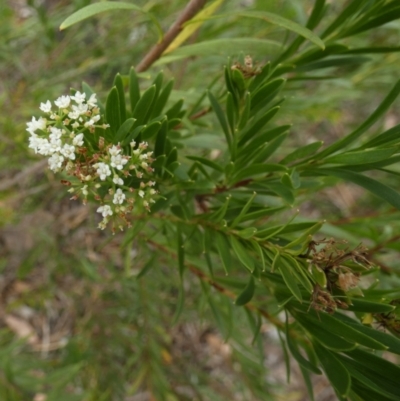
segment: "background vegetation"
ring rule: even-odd
[[[64,401],[77,400],[307,400],[310,396],[302,383],[300,368],[288,359],[284,336],[278,335],[271,321],[285,322],[279,303],[269,295],[260,294],[255,307],[267,307],[269,320],[262,320],[261,315],[232,304],[248,279],[244,271],[238,286],[228,282],[210,286],[201,269],[192,266],[181,285],[175,255],[130,231],[112,236],[97,229],[98,219],[94,207],[70,201],[59,179],[46,169],[46,163],[28,150],[26,122],[38,113],[38,104],[69,92],[70,87],[80,89],[82,81],[88,83],[104,103],[118,71],[126,81],[131,66],[136,66],[158,38],[158,29],[146,14],[124,11],[102,14],[60,32],[58,28],[65,18],[92,1],[21,1],[4,1],[0,6],[0,150],[0,279],[1,299],[0,398],[6,400]],[[341,39],[341,43],[351,48],[392,47],[392,51],[337,56],[289,72],[276,125],[294,124],[285,145],[276,150],[273,161],[278,161],[300,147],[318,140],[329,146],[359,126],[379,105],[398,79],[398,43],[400,24],[395,19],[384,26]],[[184,45],[219,39],[224,41],[200,47],[181,47],[160,60],[150,69],[139,74],[141,90],[147,89],[162,69],[165,80],[176,79],[168,104],[185,99],[180,134],[176,136],[190,155],[218,157],[225,145],[219,124],[204,93],[209,85],[217,96],[224,92],[224,65],[242,60],[249,53],[257,68],[276,58],[296,36],[285,29],[258,19],[231,17],[206,21]],[[319,232],[319,239],[334,237],[339,241],[346,240],[352,250],[362,241],[370,250],[370,261],[382,267],[365,278],[369,287],[379,280],[381,288],[390,290],[392,299],[399,298],[399,211],[353,183],[329,177],[318,182],[319,193],[297,192],[295,206],[301,210],[293,224],[326,220]],[[221,2],[218,13],[253,9],[273,12],[305,26],[315,2],[309,1],[235,1]],[[133,2],[158,18],[164,32],[173,23],[187,2],[179,0]],[[398,101],[371,128],[367,139],[398,124]],[[312,376],[316,400],[337,399],[324,378]],[[390,166],[391,174],[375,170],[369,175],[398,189],[398,164]],[[348,2],[337,1],[332,3],[321,24],[327,28]],[[271,217],[267,224],[276,226],[287,222],[294,213],[288,207],[282,213]],[[285,386],[286,370],[292,364],[292,387]],[[153,220],[151,229],[169,230]],[[399,363],[394,355],[383,353],[384,358]],[[204,117],[191,119],[198,111],[204,111]],[[257,43],[254,39],[270,40],[271,44]],[[279,201],[269,198],[270,205],[280,206]],[[377,322],[373,327],[384,332]]]

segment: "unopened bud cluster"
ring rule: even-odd
[[[98,227],[104,229],[111,219],[114,231],[115,225],[122,229],[124,225],[130,225],[129,217],[135,206],[149,210],[157,192],[154,188],[155,182],[145,180],[153,171],[151,164],[153,160],[151,151],[147,151],[148,144],[144,142],[139,143],[131,142],[129,148],[129,154],[124,154],[123,149],[119,144],[108,144],[102,136],[95,136],[96,129],[107,129],[109,125],[100,123],[101,117],[95,93],[87,100],[85,93],[76,92],[73,96],[62,96],[54,101],[54,106],[48,101],[40,105],[41,111],[47,115],[36,120],[34,116],[31,121],[27,123],[27,130],[30,134],[29,146],[37,153],[48,157],[48,166],[54,172],[65,171],[72,180],[62,180],[63,184],[70,186],[69,192],[73,194],[72,199],[82,199],[85,204],[89,198],[101,203],[96,212],[101,214],[103,218]],[[133,175],[141,180],[139,188],[135,189],[127,185]]]

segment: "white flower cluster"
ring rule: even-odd
[[[73,96],[62,96],[54,101],[54,109],[50,101],[41,104],[39,109],[47,115],[38,119],[33,118],[27,125],[27,130],[30,134],[29,145],[36,153],[49,157],[48,162],[49,168],[55,172],[65,171],[73,179],[69,180],[61,180],[64,185],[71,186],[69,192],[74,194],[73,199],[83,198],[85,204],[89,196],[102,205],[96,210],[104,217],[99,226],[103,230],[112,218],[114,230],[116,224],[122,229],[123,225],[130,225],[129,217],[135,205],[150,210],[150,204],[154,202],[154,198],[157,192],[154,188],[155,181],[144,181],[145,177],[154,172],[150,165],[153,161],[152,152],[147,151],[148,146],[147,142],[137,143],[132,141],[125,155],[120,144],[108,144],[102,136],[96,136],[96,128],[107,129],[108,124],[98,124],[101,118],[95,93],[88,100],[85,93],[76,92]],[[140,181],[140,188],[135,189],[129,186],[132,176],[132,172]]]

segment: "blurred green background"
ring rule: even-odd
[[[223,332],[215,328],[218,315],[207,303],[195,279],[188,279],[184,311],[177,324],[172,324],[177,294],[177,275],[172,261],[156,255],[155,273],[136,279],[151,256],[145,248],[121,249],[124,233],[111,236],[96,229],[98,221],[93,208],[69,200],[65,188],[46,168],[46,162],[28,150],[26,122],[39,114],[39,102],[53,100],[86,82],[94,88],[103,102],[116,73],[127,74],[131,66],[135,66],[158,39],[157,28],[144,14],[127,11],[117,11],[86,20],[64,31],[57,28],[71,13],[93,2],[89,0],[1,0],[0,5],[0,374],[0,400],[12,401],[122,400],[126,401],[165,400],[307,400],[307,394],[295,368],[291,386],[286,385],[284,356],[274,331],[267,325],[262,326],[266,355],[260,358],[260,350],[252,347],[245,312],[236,312],[238,325]],[[370,114],[398,78],[399,53],[371,55],[366,63],[316,72],[338,79],[305,81],[289,79],[280,122],[294,124],[287,153],[298,145],[320,139],[328,143],[346,134]],[[146,88],[161,69],[167,78],[175,78],[175,88],[170,101],[183,97],[188,110],[213,80],[221,87],[223,71],[228,55],[234,59],[248,52],[259,66],[271,59],[291,37],[286,31],[258,20],[226,18],[206,22],[186,44],[221,38],[255,38],[272,40],[279,43],[265,51],[259,47],[236,50],[210,46],[195,57],[186,47],[187,57],[171,62],[164,58],[142,75],[142,88]],[[342,183],[303,204],[302,211],[305,215],[329,220],[325,235],[359,235],[357,217],[372,214],[380,207],[379,201],[353,186]],[[223,2],[220,11],[254,8],[274,12],[305,25],[313,1],[231,0]],[[131,2],[154,14],[165,33],[187,2],[182,0],[139,0]],[[400,23],[396,20],[383,28],[346,40],[349,46],[398,45]],[[192,135],[192,145],[197,134],[214,134],[218,129],[211,119],[184,126],[184,130]],[[377,230],[379,235],[390,237],[400,230],[390,213]],[[399,123],[398,102],[375,129],[388,128]],[[317,401],[335,400],[323,378],[315,383]],[[398,250],[396,246],[385,258],[388,266],[394,263]],[[329,15],[334,16],[345,1],[332,2]],[[217,299],[216,309],[229,310],[229,300]],[[231,342],[223,342],[230,331]],[[349,226],[340,228],[338,220]],[[392,187],[399,187],[393,178]]]

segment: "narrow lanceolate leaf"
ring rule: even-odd
[[[323,325],[324,329],[328,330],[334,334],[341,336],[345,339],[373,349],[380,350],[386,350],[387,346],[376,340],[366,335],[361,331],[356,326],[347,324],[337,317],[335,317],[341,314],[330,315],[326,313],[319,313],[318,316],[315,312],[311,313],[307,314],[304,314],[304,319],[305,319],[315,324],[319,324]]]
[[[208,92],[208,96],[213,109],[219,121],[225,135],[226,140],[229,147],[230,149],[232,145],[232,140],[230,132],[226,118],[224,113],[222,109],[217,100],[211,92]]]
[[[258,176],[261,174],[265,174],[267,173],[281,171],[279,172],[285,171],[288,169],[284,166],[277,164],[255,164],[244,168],[240,171],[235,174],[233,178],[234,180],[239,181],[244,179],[247,178]]]
[[[240,294],[239,294],[234,303],[238,306],[241,306],[246,304],[251,301],[254,295],[255,289],[255,284],[253,276],[250,276],[249,282],[248,282],[246,286]]]
[[[348,170],[340,169],[318,169],[318,173],[325,175],[335,176],[344,180],[352,182],[366,189],[398,209],[400,209],[400,194],[393,189],[378,181],[368,177]]]
[[[136,73],[133,67],[131,67],[129,75],[129,95],[130,99],[131,111],[133,113],[138,102],[141,96],[139,87],[138,78]]]
[[[331,145],[320,153],[313,157],[313,159],[320,159],[324,158],[337,151],[346,147],[352,143],[357,139],[381,117],[388,109],[398,96],[400,92],[400,79],[395,85],[391,91],[379,106],[369,118],[358,128],[353,132],[347,136]]]
[[[194,56],[205,56],[216,55],[229,56],[233,54],[238,54],[243,49],[244,49],[251,54],[273,54],[280,50],[281,44],[280,42],[267,39],[249,38],[219,38],[183,46],[162,57],[153,64],[156,65],[160,65],[169,63],[184,58]]]
[[[248,250],[233,236],[230,237],[232,247],[236,255],[240,261],[245,267],[249,269],[250,272],[253,272],[254,268],[254,261],[252,257],[250,255]]]
[[[215,170],[220,172],[224,172],[224,167],[219,164],[208,159],[196,156],[185,156],[189,159],[192,160],[197,161],[202,164]]]
[[[178,223],[177,228],[177,248],[178,260],[179,274],[182,280],[183,273],[185,268],[184,262],[185,254],[184,247],[183,238],[180,225]]]
[[[91,4],[77,11],[64,20],[60,26],[60,30],[65,29],[83,20],[91,17],[100,13],[108,11],[121,10],[125,9],[139,11],[144,12],[141,8],[133,4],[125,2],[101,2],[99,3]]]
[[[161,127],[162,123],[163,122],[157,121],[155,121],[145,127],[142,132],[141,135],[142,140],[147,140],[151,138],[158,133]]]
[[[347,308],[348,310],[357,312],[376,313],[389,313],[395,310],[395,306],[394,306],[387,304],[367,301],[362,299],[354,298],[350,298],[351,303]]]
[[[114,139],[114,143],[123,142],[126,137],[129,133],[134,124],[135,120],[136,119],[130,118],[126,120],[125,121],[120,127],[116,134]]]
[[[115,77],[114,81],[114,85],[117,89],[119,97],[120,110],[120,114],[121,122],[124,122],[126,119],[126,107],[125,98],[124,87],[121,75],[118,73]]]
[[[174,80],[172,78],[165,86],[162,90],[157,99],[152,112],[152,117],[156,117],[162,114],[162,112],[165,106],[166,105],[172,90],[174,84]]]
[[[400,125],[397,125],[372,139],[366,143],[362,145],[359,149],[365,149],[374,148],[386,145],[386,146],[394,144],[398,144],[400,141]]]
[[[318,141],[304,146],[297,149],[290,153],[286,156],[280,161],[280,164],[287,164],[297,160],[302,159],[313,154],[321,147],[323,143],[322,141]]]
[[[277,263],[277,266],[287,286],[290,291],[299,302],[302,302],[302,295],[298,286],[296,278],[293,272],[293,271],[296,267],[295,266],[291,266],[283,261],[282,256],[279,261],[279,266]]]
[[[400,355],[400,339],[382,331],[377,330],[367,326],[361,324],[355,321],[349,317],[341,314],[337,314],[337,318],[373,339],[386,346],[389,352],[391,352]]]
[[[83,20],[103,12],[128,9],[128,10],[139,11],[147,16],[154,24],[158,34],[158,39],[160,42],[163,38],[163,30],[160,24],[156,18],[152,14],[145,11],[141,8],[130,3],[124,2],[113,1],[113,2],[106,1],[89,5],[77,11],[64,20],[60,26],[60,30],[65,29]]]
[[[243,216],[246,214],[250,207],[256,195],[256,193],[254,192],[245,205],[239,214],[233,221],[230,225],[231,228],[233,228],[238,224],[239,224]]]
[[[325,221],[322,221],[315,224],[307,230],[299,237],[285,246],[284,249],[292,248],[299,245],[303,244],[307,239],[307,238],[315,233],[320,230]]]
[[[297,343],[292,339],[290,333],[287,320],[286,323],[286,338],[289,350],[293,356],[299,364],[299,365],[312,372],[316,374],[320,375],[321,373],[320,369],[309,361],[303,357],[303,356],[299,351]]]
[[[262,19],[269,23],[282,27],[288,30],[296,33],[312,42],[319,47],[323,49],[325,48],[325,44],[318,36],[308,29],[292,21],[273,13],[260,11],[247,11],[238,13],[241,16],[252,18]]]
[[[336,155],[329,157],[324,160],[324,164],[336,164],[355,165],[367,163],[372,163],[387,159],[394,154],[398,152],[398,149],[394,147],[391,148],[377,149],[348,152],[342,154]]]
[[[229,270],[231,269],[232,263],[232,259],[230,251],[230,245],[225,235],[221,233],[217,232],[219,233],[216,233],[216,242],[215,244],[217,248],[219,255],[226,274],[228,274]]]
[[[155,96],[156,90],[155,84],[151,86],[151,87],[146,90],[138,101],[133,112],[133,117],[137,119],[136,120],[135,126],[137,126],[147,122],[146,119],[147,115],[152,103]]]
[[[334,354],[326,349],[315,342],[313,345],[317,355],[328,378],[331,383],[340,396],[345,397],[347,396],[350,390],[351,386],[351,378],[349,373],[341,362],[337,358]]]
[[[107,97],[106,104],[106,116],[107,122],[110,126],[110,128],[115,135],[117,133],[121,125],[120,105],[119,100],[119,96],[116,87],[113,87],[109,93]]]

